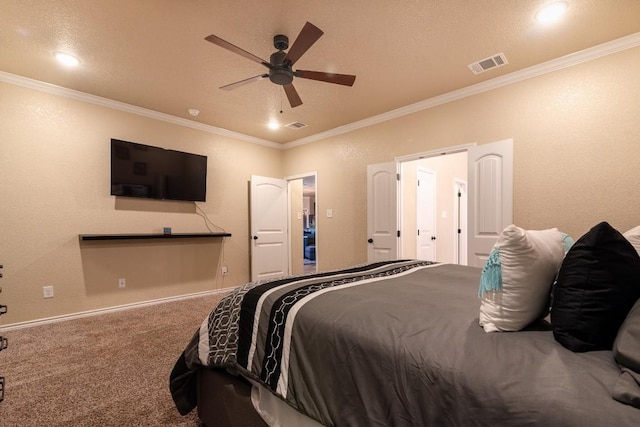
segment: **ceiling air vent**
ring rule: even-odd
[[[479,74],[494,68],[502,66],[508,63],[504,53],[500,53],[468,65],[469,69],[475,74]]]
[[[306,127],[307,125],[303,123],[299,122],[294,122],[286,125],[284,126],[287,127],[287,128],[297,130]]]

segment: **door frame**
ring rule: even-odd
[[[467,180],[455,179],[454,182],[454,206],[453,208],[455,220],[454,225],[454,233],[457,237],[457,241],[454,245],[454,260],[456,260],[459,265],[468,265],[467,257],[468,253],[467,249],[468,243],[468,176]],[[464,191],[460,197],[458,197],[459,188],[464,188]],[[463,233],[459,233],[458,229],[463,230]]]
[[[298,174],[287,176],[283,178],[288,184],[288,191],[290,181],[312,177],[314,178],[315,182],[315,225],[315,242],[316,251],[315,255],[316,259],[316,271],[320,271],[319,266],[320,261],[319,257],[318,232],[320,215],[319,214],[320,210],[318,184],[318,174],[316,170],[311,172]],[[288,215],[287,222],[288,230],[291,230],[292,226],[291,209],[291,193],[289,190],[287,196],[288,204]],[[289,242],[288,246],[289,250],[288,254],[289,260],[289,275],[292,271],[292,255],[291,234],[289,231],[288,236]]]

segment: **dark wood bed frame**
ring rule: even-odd
[[[200,420],[208,427],[269,427],[255,410],[251,401],[251,385],[245,380],[240,377],[233,376],[222,369],[199,369],[197,376],[197,410]]]

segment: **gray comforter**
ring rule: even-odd
[[[488,334],[478,325],[479,302],[476,293],[481,269],[462,266],[409,261],[396,261],[361,266],[346,270],[246,285],[233,292],[214,309],[174,367],[171,377],[171,390],[181,413],[189,412],[195,404],[192,386],[194,371],[204,366],[223,367],[260,382],[298,410],[328,426],[519,426],[534,425],[559,426],[640,426],[640,410],[617,402],[610,395],[621,372],[609,351],[574,353],[556,343],[546,322],[534,325],[526,331]]]

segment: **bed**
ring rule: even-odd
[[[626,330],[625,339],[617,338],[620,348],[577,352],[558,342],[552,316],[541,317],[514,332],[487,333],[479,323],[479,282],[488,269],[415,260],[397,260],[361,265],[341,270],[246,284],[234,290],[212,310],[174,365],[169,384],[177,409],[184,415],[197,407],[199,416],[208,427],[232,425],[255,426],[516,426],[539,425],[562,426],[640,426],[640,393],[634,364],[640,356],[640,333],[640,302],[628,301],[624,319],[615,332]],[[504,288],[508,287],[508,260],[503,253]],[[581,238],[570,251],[579,254],[584,242]],[[563,252],[559,263],[575,257]],[[620,362],[626,353],[631,361]]]

